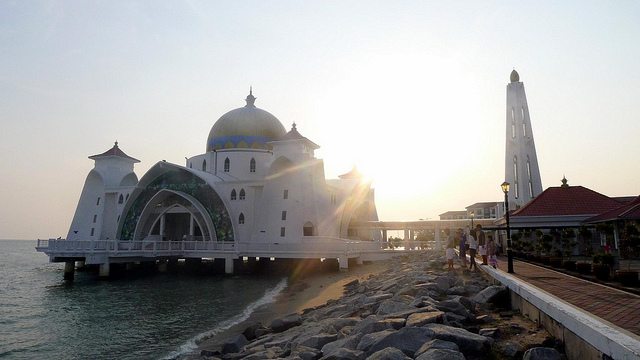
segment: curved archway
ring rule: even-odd
[[[351,238],[358,238],[362,240],[366,240],[377,239],[379,234],[373,233],[378,230],[359,230],[355,228],[356,223],[363,221],[372,221],[377,219],[374,202],[369,201],[363,201],[354,210],[348,218],[348,221],[343,221],[341,233],[342,237]]]
[[[137,231],[147,232],[151,230],[143,227],[150,227],[148,218],[143,219],[143,215],[147,216],[160,211],[152,212],[150,206],[154,206],[167,207],[169,203],[162,203],[158,200],[165,199],[160,196],[168,197],[167,192],[176,194],[174,204],[182,204],[189,209],[197,209],[190,212],[196,216],[202,215],[205,220],[201,221],[203,236],[208,239],[219,241],[234,241],[234,234],[233,223],[225,202],[215,189],[194,172],[166,162],[157,162],[141,179],[137,187],[133,192],[123,211],[123,220],[119,223],[117,237],[122,240],[130,240],[139,239],[141,232],[136,235]]]
[[[201,203],[191,196],[185,193],[172,190],[164,189],[157,192],[147,203],[141,214],[133,236],[133,240],[143,240],[153,235],[159,235],[160,239],[178,241],[186,238],[193,239],[200,233],[204,241],[217,241],[214,225],[207,213],[205,208]],[[199,232],[195,230],[199,228]]]

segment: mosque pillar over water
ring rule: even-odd
[[[64,280],[72,281],[74,280],[75,262],[76,261],[69,261],[65,262],[64,276]]]

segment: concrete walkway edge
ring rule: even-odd
[[[636,360],[640,358],[640,337],[633,334],[598,317],[584,311],[562,300],[503,271],[494,269],[488,266],[479,266],[483,271],[521,297],[587,342],[601,352],[615,359]]]

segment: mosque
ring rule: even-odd
[[[255,243],[293,243],[330,238],[341,239],[380,240],[380,234],[350,229],[350,225],[358,221],[378,221],[373,189],[356,168],[336,179],[325,179],[323,160],[315,157],[314,152],[320,146],[300,134],[294,122],[289,132],[273,114],[254,106],[256,99],[250,90],[245,106],[230,111],[220,117],[211,128],[206,141],[206,152],[186,159],[184,166],[161,161],[152,166],[139,181],[133,169],[138,160],[125,154],[117,143],[106,152],[88,157],[95,161],[95,166],[88,175],[66,240],[115,239],[141,241],[185,241]]]

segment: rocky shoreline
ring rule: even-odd
[[[201,351],[200,358],[213,360],[266,359],[364,359],[414,359],[418,360],[437,359],[563,359],[562,344],[537,325],[508,308],[508,290],[501,286],[492,285],[482,272],[470,272],[465,269],[445,270],[446,262],[441,252],[433,253],[421,253],[389,260],[387,270],[371,276],[365,281],[354,280],[344,286],[344,295],[339,299],[273,320],[268,326],[257,322],[226,341],[218,348]]]

